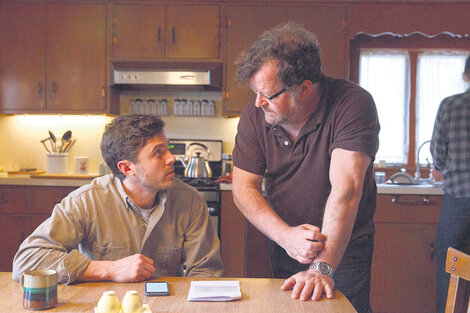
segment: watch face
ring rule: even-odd
[[[324,273],[328,273],[329,272],[329,268],[328,264],[321,262],[323,263],[319,263],[318,267],[320,272]]]

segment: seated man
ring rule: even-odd
[[[59,282],[68,284],[77,281],[96,281],[137,282],[160,276],[221,276],[223,269],[220,257],[218,237],[210,222],[206,203],[198,192],[175,177],[173,166],[175,158],[168,149],[168,143],[163,129],[164,123],[159,117],[133,114],[118,117],[106,126],[101,143],[102,156],[113,174],[100,177],[72,192],[55,206],[50,218],[43,222],[21,245],[13,261],[13,279],[17,280],[25,270],[40,268],[54,269],[58,272]]]

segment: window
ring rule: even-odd
[[[463,38],[454,38],[444,34],[445,39],[439,40],[418,34],[410,36],[403,36],[388,34],[381,36],[373,36],[362,34],[351,41],[351,79],[369,91],[374,98],[376,104],[381,126],[381,131],[379,136],[380,144],[376,157],[376,161],[385,160],[388,164],[413,167],[415,163],[417,151],[423,145],[419,155],[421,164],[433,163],[429,150],[429,144],[423,144],[431,138],[435,119],[440,102],[446,97],[458,93],[464,92],[468,86],[463,80],[461,75],[464,69],[465,60],[470,53],[470,40],[466,37],[463,45],[466,49],[449,45],[448,40],[453,39],[458,41]],[[447,45],[453,48],[444,49]]]

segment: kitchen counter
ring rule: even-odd
[[[377,194],[404,194],[427,195],[444,195],[444,190],[442,185],[404,185],[382,184],[377,184]]]
[[[60,178],[31,178],[30,175],[5,175],[0,177],[0,185],[15,185],[38,186],[63,186],[78,187],[86,184],[90,182],[92,178],[76,178],[74,179],[70,178],[66,179]],[[443,195],[444,193],[443,187],[439,185],[402,185],[382,184],[378,184],[377,187],[378,194],[406,194],[429,195]],[[232,184],[221,183],[219,188],[223,191],[232,191]]]
[[[377,184],[377,194],[406,194],[429,195],[443,195],[444,193],[443,187],[438,185],[401,185],[381,184]],[[232,191],[232,184],[220,184],[220,190]]]
[[[75,187],[79,187],[88,183],[91,182],[92,178],[66,178],[68,179],[60,178],[33,178],[29,175],[2,175],[0,178],[0,185],[13,185],[36,186],[54,186]]]

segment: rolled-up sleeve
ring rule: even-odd
[[[20,246],[13,260],[13,268],[12,279],[19,280],[22,273],[27,270],[42,268],[52,269],[58,271],[58,283],[73,283],[77,278],[87,267],[90,260],[78,250],[78,246],[83,237],[82,225],[83,221],[80,221],[79,210],[73,209],[73,202],[71,198],[66,198],[60,203],[56,205],[51,216],[38,227]]]

